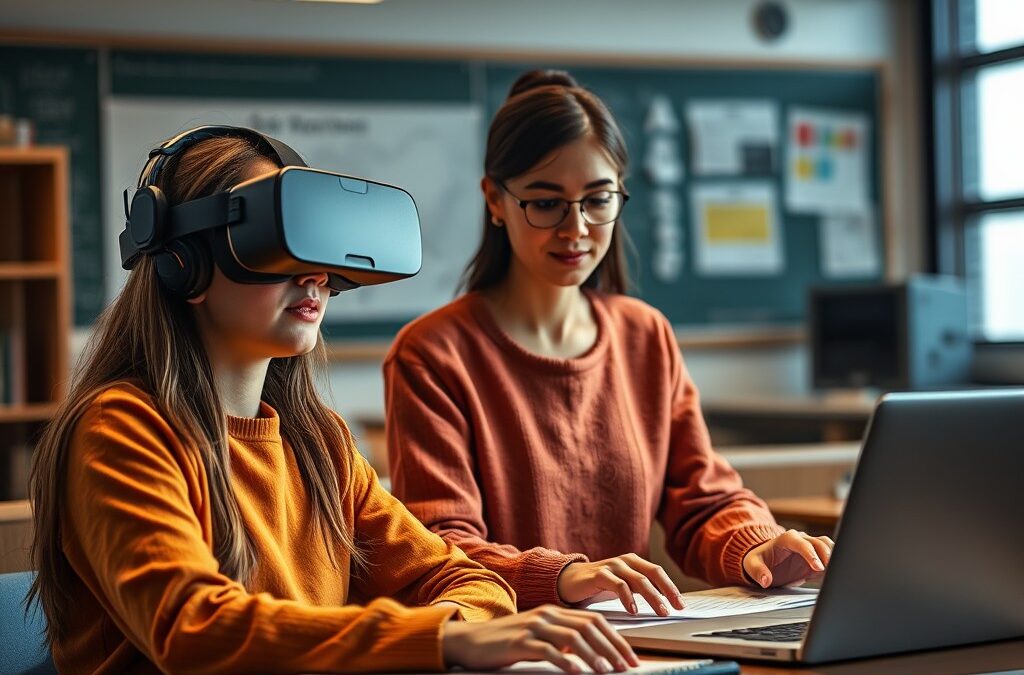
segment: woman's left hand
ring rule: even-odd
[[[753,548],[743,558],[743,568],[747,575],[763,588],[785,585],[803,581],[823,572],[829,562],[834,543],[828,536],[814,537],[795,530],[790,530]]]

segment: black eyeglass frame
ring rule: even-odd
[[[544,230],[557,228],[564,222],[571,209],[571,205],[578,204],[581,215],[587,224],[599,227],[611,224],[617,221],[621,216],[626,203],[631,196],[623,190],[609,190],[603,189],[594,191],[577,200],[568,200],[561,197],[549,197],[533,199],[523,199],[511,192],[503,182],[496,179],[495,183],[516,200],[519,207],[523,210],[526,221],[532,228]],[[588,217],[582,203],[597,193],[605,193],[621,195],[622,199],[619,209],[614,218],[600,223],[591,222]],[[531,222],[527,213],[527,208],[532,202],[547,201],[554,199],[562,201],[565,205],[564,211],[558,221],[548,226],[538,226]]]

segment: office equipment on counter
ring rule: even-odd
[[[924,389],[943,386],[962,387],[969,382],[973,344],[969,334],[966,293],[962,280],[953,277],[916,276],[902,283],[813,288],[809,295],[808,332],[812,358],[812,384],[817,389],[840,388],[874,388],[886,390]]]

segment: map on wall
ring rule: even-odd
[[[252,127],[292,146],[312,167],[349,174],[400,186],[412,194],[420,214],[423,242],[423,265],[420,273],[411,279],[341,294],[330,301],[325,321],[329,323],[410,319],[452,300],[462,270],[474,252],[480,236],[482,201],[478,187],[481,168],[481,109],[475,104],[310,102],[288,101],[173,99],[111,97],[104,106],[105,208],[108,246],[107,299],[116,295],[125,278],[116,248],[117,234],[123,226],[122,190],[134,187],[149,150],[176,133],[201,124],[225,124]]]

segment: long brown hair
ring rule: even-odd
[[[132,382],[151,394],[159,411],[203,462],[208,478],[213,523],[214,553],[224,574],[245,583],[256,566],[253,541],[244,524],[231,481],[226,417],[213,384],[212,370],[187,302],[168,293],[158,278],[153,260],[147,256],[132,270],[122,291],[98,319],[94,334],[73,375],[69,393],[35,449],[30,481],[35,529],[31,555],[38,573],[27,600],[39,599],[48,620],[47,638],[50,642],[62,636],[69,618],[73,572],[62,550],[62,521],[69,445],[76,425],[98,394],[117,383]],[[314,518],[335,566],[341,566],[335,550],[348,551],[357,566],[363,561],[339,509],[351,469],[353,443],[349,433],[318,396],[313,375],[323,376],[327,357],[321,337],[310,354],[271,359],[261,397],[279,412],[282,434],[293,449],[306,492],[312,502]],[[269,161],[249,139],[219,137],[202,141],[170,159],[157,181],[170,205],[219,192],[242,181],[256,161]]]
[[[598,141],[616,166],[620,182],[624,179],[628,166],[628,152],[624,139],[612,114],[597,96],[582,87],[565,71],[535,70],[523,74],[513,85],[506,100],[492,120],[488,134],[484,164],[485,175],[500,183],[525,173],[552,151],[590,134]],[[483,234],[479,248],[463,274],[461,286],[469,292],[493,287],[506,277],[513,252],[506,228],[493,226],[488,208],[484,205]],[[614,228],[608,253],[582,285],[608,292],[625,293],[629,287],[625,249],[630,243],[620,220]]]

